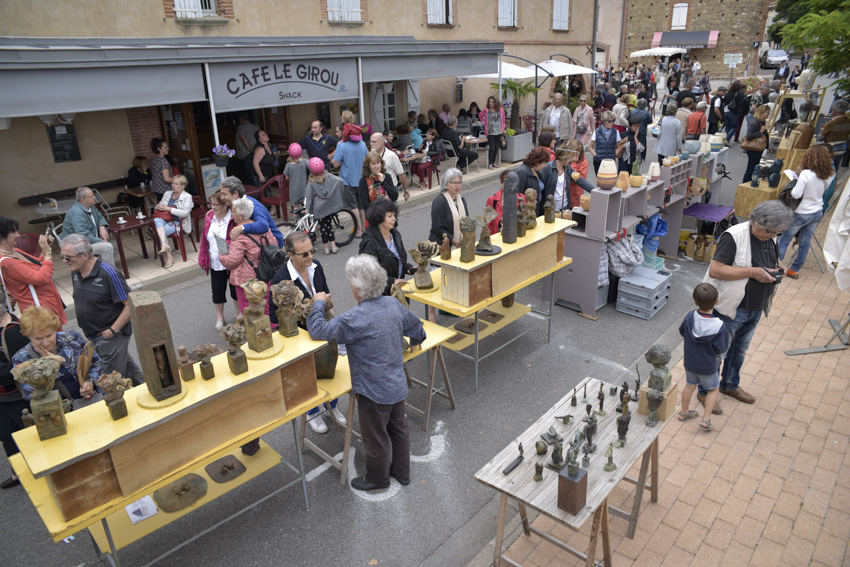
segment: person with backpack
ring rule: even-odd
[[[740,116],[746,115],[747,111],[745,107],[746,95],[743,91],[743,83],[739,80],[734,80],[731,85],[728,93],[723,101],[725,107],[724,120],[724,127],[727,137],[726,145],[728,146],[730,141],[734,136],[737,130]]]
[[[226,202],[227,206],[231,207],[234,200],[241,198],[247,199],[253,203],[253,211],[250,216],[250,221],[235,227],[231,233],[232,239],[244,233],[260,236],[271,230],[280,249],[283,245],[283,235],[277,226],[268,210],[258,200],[246,195],[244,186],[239,178],[234,176],[228,176],[222,180],[220,191],[222,199]]]
[[[232,236],[228,249],[223,253],[219,248],[219,260],[224,267],[230,271],[229,283],[236,288],[237,300],[240,312],[246,308],[249,303],[241,286],[250,279],[258,279],[258,275],[255,269],[260,266],[262,249],[275,241],[275,237],[270,229],[258,238],[237,229],[246,224],[250,224],[255,207],[253,199],[242,197],[231,201],[231,212],[233,220],[236,226],[233,232],[240,232],[236,236]],[[264,312],[268,315],[268,300]],[[269,278],[274,275],[274,270]]]

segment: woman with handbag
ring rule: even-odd
[[[580,104],[576,109],[573,115],[573,122],[575,134],[575,139],[580,140],[584,148],[589,144],[592,134],[596,127],[595,122],[595,116],[592,108],[587,104],[588,98],[586,94],[580,96]]]
[[[215,329],[220,330],[225,326],[224,307],[227,302],[227,296],[229,273],[219,260],[219,253],[216,236],[223,239],[229,244],[231,231],[235,226],[229,209],[218,192],[209,197],[209,202],[212,208],[205,216],[204,224],[199,242],[198,263],[210,277],[211,282],[213,303],[216,311],[216,320]],[[235,312],[239,313],[236,291],[233,285],[229,285],[230,296],[234,302]]]
[[[10,313],[16,303],[21,314],[29,307],[35,305],[47,307],[56,314],[60,322],[60,327],[66,323],[63,303],[53,280],[54,268],[51,245],[53,238],[47,235],[40,235],[38,241],[42,254],[39,256],[33,256],[15,247],[19,226],[18,222],[10,218],[0,216],[0,282],[6,291],[5,306]]]
[[[771,109],[765,104],[756,109],[755,114],[747,116],[748,125],[744,140],[741,143],[741,148],[746,151],[748,158],[747,167],[745,171],[742,183],[751,181],[754,168],[758,164],[767,145],[768,136],[766,123],[765,123]]]
[[[12,436],[14,432],[23,429],[22,411],[29,408],[29,404],[18,388],[11,372],[11,357],[30,342],[21,332],[18,319],[8,312],[5,303],[5,297],[0,289],[0,348],[0,439],[7,457],[17,454],[19,450]],[[0,483],[0,489],[12,488],[20,483],[17,476],[13,473],[11,477]]]
[[[178,228],[178,221],[182,232],[188,234],[193,230],[190,216],[193,206],[191,195],[185,189],[189,182],[184,175],[176,175],[171,184],[173,190],[164,193],[160,202],[155,208],[153,216],[161,247],[158,254],[166,256],[165,269],[173,266],[174,260],[171,254],[172,249],[168,242],[168,237],[174,234]]]
[[[497,153],[500,148],[503,148],[502,143],[504,141],[505,125],[505,111],[498,99],[494,96],[489,96],[487,102],[487,108],[479,113],[479,120],[483,123],[484,133],[488,141],[488,169],[494,169],[497,167],[496,163]]]
[[[796,185],[791,191],[791,197],[800,200],[794,211],[793,219],[789,228],[782,233],[778,243],[778,255],[780,260],[784,258],[785,253],[794,235],[799,235],[799,246],[797,255],[793,263],[785,272],[788,277],[796,279],[807,257],[811,239],[823,215],[825,207],[823,197],[824,191],[835,178],[835,174],[829,152],[823,144],[810,147],[803,156]]]

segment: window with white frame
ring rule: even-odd
[[[498,27],[518,27],[518,19],[517,0],[498,0]]]
[[[570,9],[569,0],[553,0],[553,30],[569,30],[569,21]]]
[[[361,0],[327,0],[327,9],[329,22],[362,22]]]
[[[686,3],[676,3],[673,7],[671,30],[685,30],[687,22],[688,4]]]
[[[216,9],[215,0],[175,0],[174,5],[176,17],[182,19],[200,19],[206,17],[217,16]]]
[[[427,0],[427,23],[434,25],[449,25],[453,24],[452,15],[452,0]]]
[[[384,125],[384,130],[395,130],[397,126],[396,95],[394,91],[386,92],[388,91],[383,91]]]

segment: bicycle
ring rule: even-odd
[[[333,228],[336,245],[340,247],[345,246],[353,240],[358,227],[358,222],[352,211],[348,209],[343,209],[331,215],[331,223]],[[303,207],[292,211],[296,216],[297,220],[295,223],[291,222],[283,222],[280,226],[288,228],[284,233],[284,238],[291,233],[295,231],[302,231],[309,235],[312,242],[316,242],[318,237],[318,221],[313,214],[308,211]]]

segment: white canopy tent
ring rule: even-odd
[[[477,78],[488,78],[521,79],[530,79],[535,77],[535,72],[533,66],[530,71],[520,66],[502,61],[500,63],[500,71],[493,73],[480,74],[461,77],[462,79]]]
[[[594,74],[595,72],[592,68],[579,66],[574,64],[553,60],[547,60],[536,64],[541,68],[557,77],[562,76],[566,76],[586,74]],[[536,67],[533,64],[524,68],[533,74]]]
[[[668,57],[673,55],[686,53],[686,49],[680,48],[660,47],[633,52],[630,55],[631,58],[638,57]]]

